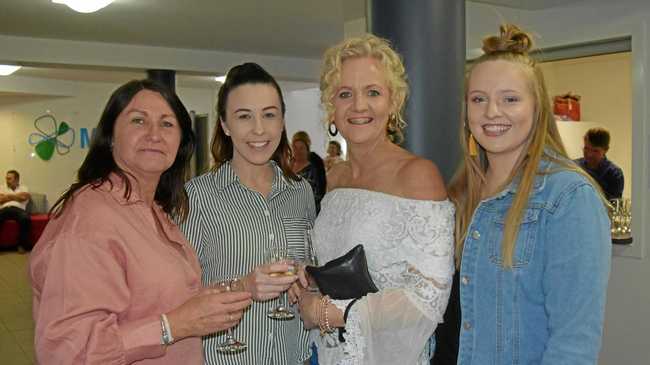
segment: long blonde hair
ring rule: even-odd
[[[488,37],[483,40],[483,54],[469,67],[465,75],[465,92],[467,92],[469,80],[475,67],[481,63],[499,60],[507,61],[521,67],[528,79],[535,101],[535,107],[532,129],[523,151],[506,181],[505,186],[511,183],[516,176],[520,179],[514,200],[506,215],[504,231],[501,246],[503,267],[512,268],[517,237],[523,214],[528,202],[535,178],[538,174],[538,166],[542,159],[555,162],[563,169],[575,171],[587,177],[593,184],[593,180],[569,159],[563,144],[556,125],[542,71],[533,58],[528,53],[533,44],[531,36],[514,25],[506,24],[500,27],[500,35]],[[478,145],[478,155],[470,156],[468,142],[471,135],[468,125],[465,104],[460,136],[464,156],[460,166],[450,184],[448,193],[457,207],[455,232],[456,248],[456,263],[459,268],[464,243],[472,217],[481,200],[481,189],[486,181],[485,175],[489,164],[484,149]],[[463,101],[466,105],[467,94]]]

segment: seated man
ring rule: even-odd
[[[610,138],[609,132],[603,128],[592,128],[587,131],[584,137],[583,157],[575,161],[598,182],[608,200],[621,198],[624,186],[624,178],[622,169],[606,158],[606,154],[609,148]]]
[[[15,170],[9,170],[6,175],[6,186],[0,186],[0,224],[6,220],[16,220],[19,226],[19,236],[18,249],[21,253],[30,248],[29,241],[29,234],[31,221],[29,215],[26,210],[27,204],[30,198],[27,186],[19,184],[20,174]]]

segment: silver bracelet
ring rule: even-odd
[[[161,340],[162,344],[166,346],[170,345],[174,343],[174,339],[172,335],[169,323],[166,315],[162,313],[161,318],[161,327],[162,331],[161,336]]]

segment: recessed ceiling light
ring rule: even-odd
[[[111,4],[115,0],[52,0],[53,3],[62,4],[66,5],[70,8],[78,12],[85,13],[90,13],[95,12]]]
[[[225,83],[226,78],[225,74],[224,76],[218,76],[214,78],[216,82],[223,83],[221,84]]]
[[[0,76],[6,76],[10,75],[21,68],[23,66],[11,65],[0,65]]]

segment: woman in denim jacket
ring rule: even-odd
[[[601,342],[607,282],[610,268],[610,227],[605,200],[593,181],[568,159],[555,123],[541,70],[527,54],[532,44],[530,36],[512,25],[501,26],[501,34],[484,40],[484,54],[469,69],[466,79],[466,120],[462,128],[464,160],[450,187],[450,194],[457,205],[456,230],[456,256],[460,271],[460,296],[461,318],[458,364],[570,364],[596,364]]]

